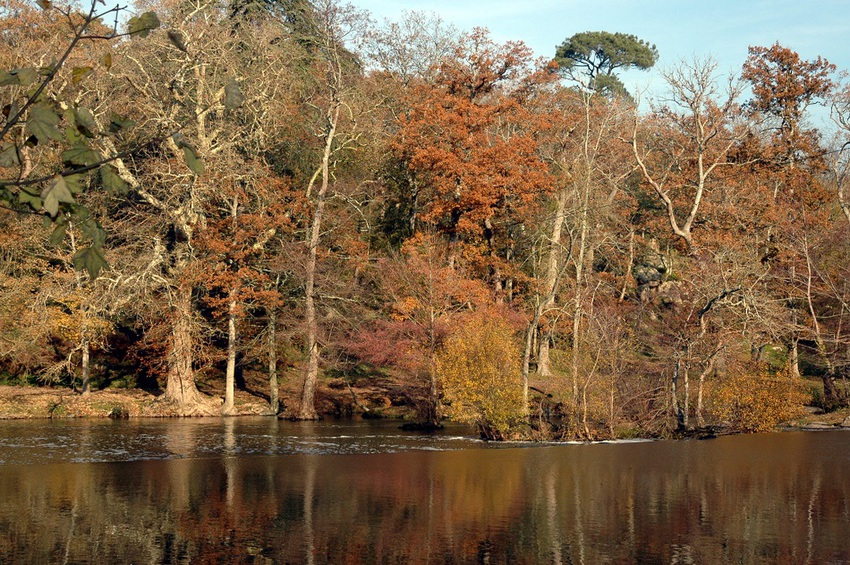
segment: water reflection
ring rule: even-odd
[[[208,419],[165,419],[114,421],[108,420],[10,421],[0,422],[0,465],[65,462],[100,462],[221,456],[351,453],[382,453],[413,450],[435,450],[480,448],[486,445],[476,439],[470,428],[458,427],[437,435],[421,435],[401,432],[393,422],[282,422],[272,418],[212,418]]]
[[[444,451],[414,451],[365,455],[324,455],[244,456],[238,421],[217,428],[224,451],[216,457],[107,463],[0,466],[0,532],[0,562],[218,562],[360,563],[365,562],[444,563],[488,562],[493,563],[850,563],[846,529],[850,519],[850,436],[846,432],[796,433],[724,438],[715,441]],[[167,448],[175,453],[197,453],[206,429],[181,429]],[[264,421],[262,434],[276,436]]]

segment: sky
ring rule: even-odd
[[[607,31],[633,34],[657,46],[661,58],[654,69],[644,73],[635,71],[621,77],[631,91],[646,89],[649,96],[664,93],[664,83],[658,71],[675,66],[683,60],[711,56],[718,62],[718,71],[739,75],[750,45],[769,46],[777,42],[796,51],[805,59],[826,58],[841,70],[850,70],[850,0],[583,0],[348,0],[356,6],[368,10],[376,21],[399,20],[405,10],[433,12],[463,31],[477,26],[488,28],[496,41],[523,40],[539,56],[553,56],[557,45],[573,34],[585,31]]]

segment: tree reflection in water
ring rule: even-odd
[[[778,434],[730,437],[707,442],[694,441],[350,455],[239,456],[239,434],[225,424],[223,441],[230,451],[210,458],[109,463],[0,466],[0,554],[5,562],[127,562],[224,561],[314,563],[403,562],[407,563],[496,562],[527,563],[674,562],[683,563],[809,563],[850,562],[846,531],[850,510],[850,436],[843,432]],[[175,437],[172,449],[197,453],[188,427]]]

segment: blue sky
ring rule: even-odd
[[[496,41],[523,40],[540,56],[553,56],[556,46],[574,33],[599,30],[630,33],[657,45],[660,53],[658,68],[672,67],[682,60],[711,55],[718,63],[718,70],[739,73],[750,45],[770,45],[777,42],[796,51],[805,59],[813,59],[820,55],[837,65],[839,70],[850,70],[850,0],[593,0],[430,0],[349,0],[356,6],[370,11],[376,20],[397,20],[405,9],[438,13],[445,21],[465,31],[475,26],[487,27]],[[648,87],[650,93],[663,91],[663,82],[655,71],[644,73],[630,73],[622,78],[630,88]]]

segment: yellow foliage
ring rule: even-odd
[[[83,298],[76,293],[71,293],[63,298],[62,302],[56,302],[48,308],[49,316],[46,321],[50,335],[72,342],[79,342],[84,332],[89,340],[96,340],[112,331],[112,324],[107,320],[90,313],[86,307]]]
[[[729,422],[736,431],[757,432],[771,430],[780,423],[799,415],[808,397],[802,384],[787,377],[778,377],[757,370],[750,372],[742,372],[731,374],[714,385],[710,406],[714,415],[720,420]]]
[[[475,314],[467,319],[447,340],[437,359],[437,373],[442,382],[446,399],[450,405],[449,414],[457,420],[476,424],[484,436],[495,439],[509,435],[524,419],[522,380],[520,368],[520,346],[509,323],[497,315]]]

